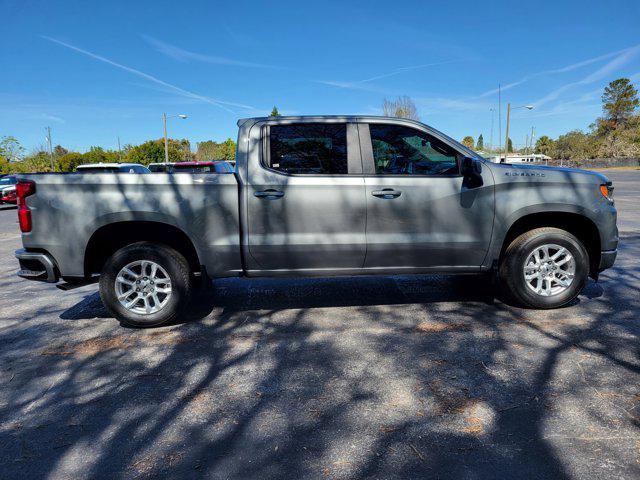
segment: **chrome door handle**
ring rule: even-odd
[[[273,189],[266,189],[268,190],[254,192],[254,196],[258,198],[275,199],[280,198],[284,196],[284,192]]]
[[[376,197],[386,199],[391,199],[399,197],[401,193],[402,192],[391,189],[384,189],[382,190],[372,191],[371,194]]]

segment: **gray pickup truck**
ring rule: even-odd
[[[240,119],[235,173],[226,174],[161,173],[142,175],[94,174],[21,174],[17,188],[23,248],[16,252],[22,278],[63,283],[67,288],[99,279],[100,294],[105,305],[120,321],[133,326],[155,326],[174,320],[184,308],[197,284],[221,277],[372,275],[441,273],[494,274],[514,301],[531,308],[556,308],[574,300],[590,277],[614,264],[618,240],[612,184],[605,176],[588,171],[491,163],[449,137],[421,123],[404,119],[363,116],[321,116]]]

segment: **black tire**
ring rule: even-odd
[[[507,292],[514,301],[523,306],[538,309],[551,309],[560,307],[569,303],[575,299],[585,286],[589,271],[589,257],[584,245],[571,233],[557,228],[546,227],[535,229],[522,234],[513,240],[504,253],[500,266],[499,272],[501,283],[506,288]],[[551,296],[544,296],[537,294],[527,286],[524,276],[524,267],[528,257],[536,248],[546,244],[555,244],[566,248],[573,257],[575,264],[575,276],[570,286],[562,292]]]
[[[139,242],[122,248],[113,254],[107,261],[100,276],[99,287],[101,299],[109,311],[123,324],[133,327],[154,327],[173,322],[181,314],[188,303],[191,295],[193,281],[188,262],[179,252],[167,246],[149,242]],[[116,278],[123,267],[138,260],[147,260],[157,263],[166,271],[171,281],[171,294],[166,304],[158,312],[147,314],[139,314],[124,307],[117,298],[115,287]]]

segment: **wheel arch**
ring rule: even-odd
[[[85,277],[100,273],[107,260],[111,255],[124,246],[143,241],[147,241],[165,245],[174,249],[184,256],[193,272],[198,272],[202,269],[197,249],[187,234],[181,229],[174,225],[155,220],[122,220],[105,224],[98,228],[91,236],[85,249],[84,264]]]
[[[597,275],[601,252],[601,241],[599,231],[596,223],[583,213],[576,211],[553,210],[549,211],[540,211],[527,213],[514,219],[509,225],[502,238],[498,257],[498,263],[502,261],[506,249],[515,238],[528,231],[542,227],[555,227],[569,232],[582,242],[589,256],[589,272],[591,276]]]

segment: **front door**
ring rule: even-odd
[[[481,265],[488,249],[491,237],[494,211],[493,201],[493,182],[491,174],[485,169],[482,186],[468,187],[460,172],[460,163],[465,154],[453,145],[416,126],[399,123],[372,123],[359,126],[365,173],[367,212],[367,250],[365,269],[388,269],[393,271],[431,269],[473,269]]]
[[[299,271],[303,273],[337,274],[362,270],[366,247],[365,235],[366,207],[362,167],[356,125],[343,122],[307,122],[293,123],[285,121],[279,124],[276,119],[262,127],[262,148],[260,165],[249,168],[248,208],[249,252],[263,273]]]

